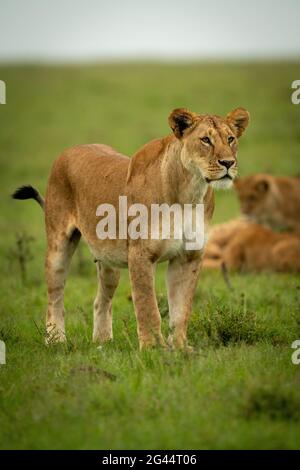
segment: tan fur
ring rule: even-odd
[[[275,230],[286,230],[300,233],[300,177],[292,177],[274,176],[266,174],[256,174],[251,176],[240,178],[235,182],[235,188],[239,196],[242,212],[254,222],[266,225]]]
[[[94,325],[93,340],[102,343],[112,338],[112,318],[111,301],[119,279],[119,268],[128,266],[137,321],[139,342],[141,348],[164,343],[160,325],[161,321],[155,294],[154,273],[156,262],[169,260],[167,279],[171,334],[168,342],[175,347],[186,347],[187,325],[200,268],[202,251],[186,251],[183,244],[175,240],[99,240],[96,235],[96,209],[99,204],[110,203],[118,210],[118,196],[128,195],[128,204],[142,203],[149,207],[153,203],[181,204],[205,202],[205,216],[207,225],[213,213],[213,186],[229,186],[237,171],[236,157],[237,139],[248,125],[249,115],[241,107],[223,119],[217,116],[199,115],[183,109],[174,110],[168,119],[175,135],[149,142],[130,159],[105,145],[82,145],[66,150],[54,163],[48,184],[45,205],[45,212],[47,239],[46,273],[48,288],[48,305],[47,320],[48,342],[65,340],[63,300],[64,285],[70,261],[82,234],[98,263],[99,290],[94,305]],[[228,177],[222,179],[227,172],[223,160],[232,164],[228,170]],[[210,137],[210,144],[204,143],[201,138]],[[227,142],[230,135],[233,142]]]
[[[300,235],[289,233],[278,233],[260,225],[248,222],[235,221],[230,223],[227,233],[228,237],[226,242],[219,253],[208,252],[204,260],[204,266],[211,268],[215,268],[220,267],[223,262],[228,268],[244,272],[252,271],[256,272],[265,271],[292,272],[300,272]]]
[[[240,217],[227,222],[215,225],[210,228],[208,240],[205,247],[203,258],[203,268],[219,268],[224,260],[223,259],[224,251],[227,246],[235,235],[241,231],[244,227],[248,227],[250,223],[246,218]]]

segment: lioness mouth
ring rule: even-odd
[[[207,183],[209,183],[213,181],[218,181],[223,180],[228,178],[228,179],[232,180],[232,178],[229,174],[225,174],[225,175],[219,178],[214,179],[206,178],[205,179]]]

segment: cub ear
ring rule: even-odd
[[[262,194],[266,193],[269,189],[269,182],[265,179],[261,179],[263,180],[258,181],[255,186],[256,191],[260,194]]]
[[[168,120],[169,124],[175,135],[178,139],[181,139],[185,131],[192,126],[197,116],[196,114],[186,109],[182,108],[178,108],[173,110],[169,116]]]
[[[226,116],[226,120],[231,127],[232,127],[237,137],[241,136],[248,125],[249,123],[250,116],[247,110],[243,108],[240,107],[232,111]]]

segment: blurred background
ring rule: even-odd
[[[188,0],[184,2],[179,0],[153,0],[151,4],[137,0],[112,0],[108,2],[101,0],[27,0],[23,2],[16,0],[1,0],[1,30],[0,59],[11,61],[73,61],[147,59],[188,60],[240,58],[298,58],[300,49],[299,22],[300,6],[298,0],[287,0],[283,6],[281,0],[256,0],[249,2],[241,0],[214,1]]]
[[[21,182],[27,171],[44,192],[49,168],[54,158],[67,146],[87,142],[103,142],[115,146],[119,151],[131,155],[146,141],[168,133],[167,116],[172,109],[179,106],[188,107],[197,112],[223,114],[237,106],[243,106],[249,109],[252,119],[251,126],[241,144],[240,174],[258,171],[293,174],[298,169],[299,109],[291,103],[291,83],[299,77],[300,37],[298,27],[300,4],[297,0],[287,0],[283,6],[280,0],[266,0],[249,2],[236,0],[206,2],[199,0],[176,1],[166,0],[153,0],[150,4],[136,0],[113,1],[93,0],[28,0],[24,2],[16,0],[1,0],[0,59],[0,79],[6,82],[6,105],[0,105],[1,126],[0,130],[3,189],[10,190],[11,181]],[[229,194],[221,194],[215,219],[227,217],[234,211],[234,198]]]
[[[197,112],[224,115],[237,106],[248,108],[252,122],[240,142],[239,159],[240,176],[258,172],[293,175],[299,174],[300,152],[300,106],[291,104],[292,82],[300,78],[300,2],[296,0],[226,0],[154,0],[150,2],[135,0],[0,0],[0,79],[6,82],[6,105],[0,105],[0,255],[1,275],[0,336],[4,339],[17,367],[6,369],[0,389],[5,402],[10,412],[3,410],[2,445],[30,448],[100,446],[133,448],[146,446],[180,448],[192,445],[202,447],[299,446],[299,426],[288,421],[273,426],[264,413],[251,425],[240,416],[239,399],[243,391],[267,383],[275,394],[286,367],[286,357],[277,369],[273,356],[282,352],[269,341],[262,353],[261,345],[236,351],[228,348],[216,358],[214,351],[208,362],[176,362],[170,374],[172,393],[164,382],[151,394],[151,386],[158,380],[151,377],[151,360],[142,370],[150,389],[143,388],[137,356],[125,357],[124,323],[128,326],[131,339],[136,349],[136,335],[132,304],[127,299],[131,287],[125,273],[115,305],[118,311],[115,332],[117,346],[112,355],[102,358],[108,369],[126,371],[133,383],[128,395],[125,381],[103,387],[101,394],[92,380],[78,379],[75,387],[66,375],[70,367],[85,361],[97,364],[98,359],[91,343],[91,306],[96,287],[94,266],[86,249],[81,246],[72,266],[73,274],[67,285],[66,308],[69,313],[67,328],[71,330],[70,357],[65,353],[52,356],[44,350],[39,332],[43,327],[46,294],[43,276],[43,260],[45,248],[43,217],[37,203],[12,201],[10,195],[19,185],[32,184],[44,194],[49,172],[54,159],[67,147],[81,143],[103,142],[130,156],[146,142],[169,133],[167,119],[172,108],[185,107]],[[247,314],[246,298],[251,298],[250,333],[256,329],[255,311],[272,326],[278,323],[285,335],[294,321],[291,316],[299,297],[299,282],[296,275],[289,278],[237,278],[236,285],[242,295],[231,298],[218,274],[206,273],[203,278],[199,310],[204,304],[209,315],[222,302],[222,313],[243,302],[242,311]],[[234,191],[217,192],[214,222],[229,220],[240,212]],[[145,419],[137,434],[133,417],[135,412],[128,397],[135,394]],[[189,408],[182,401],[191,376],[199,386],[189,388]],[[264,394],[262,407],[285,402],[271,394],[270,403]],[[162,381],[171,365],[159,361]],[[159,271],[158,290],[164,296],[163,271]],[[226,368],[226,364],[236,364],[222,376],[214,375],[217,370]],[[15,383],[13,388],[1,388],[2,383]],[[194,337],[196,342],[199,323],[197,316]],[[290,314],[289,321],[280,317],[281,313]],[[250,365],[240,362],[245,355]],[[80,429],[75,421],[80,413]],[[299,395],[294,402],[299,410]],[[217,289],[218,297],[210,297]],[[272,369],[272,377],[265,376]]]

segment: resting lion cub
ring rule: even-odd
[[[45,201],[45,218],[47,238],[46,275],[48,288],[47,341],[65,341],[63,294],[68,266],[82,234],[97,261],[99,282],[98,293],[94,303],[94,320],[93,341],[102,343],[112,339],[112,299],[119,280],[119,268],[128,265],[137,320],[139,344],[141,349],[158,344],[165,345],[161,330],[161,320],[155,295],[154,268],[157,262],[169,260],[167,281],[171,334],[168,340],[171,346],[182,348],[186,346],[188,321],[201,263],[202,250],[187,251],[183,242],[172,239],[145,240],[133,239],[100,240],[96,234],[96,209],[100,203],[110,203],[118,210],[119,195],[127,195],[129,203],[140,203],[148,207],[154,203],[178,204],[182,206],[187,203],[195,204],[205,202],[205,224],[209,221],[213,212],[213,187],[229,187],[237,173],[237,140],[248,125],[249,117],[248,112],[239,107],[224,118],[212,115],[200,115],[184,109],[176,109],[168,116],[173,135],[150,142],[143,147],[130,159],[108,146],[97,144],[76,146],[65,151],[54,163],[49,179]],[[16,199],[35,198],[43,207],[43,199],[33,187],[22,187],[13,194]]]
[[[229,245],[231,240],[235,237],[237,233],[240,233],[243,228],[252,225],[246,218],[240,217],[229,221],[215,225],[210,228],[209,233],[208,240],[205,246],[203,261],[202,265],[204,269],[209,268],[220,268],[224,260],[223,258],[225,249]]]
[[[222,224],[217,228],[216,237],[221,230],[225,235],[223,239],[224,244],[212,244],[205,253],[203,265],[208,268],[220,268],[223,262],[227,268],[243,272],[256,272],[267,271],[290,272],[300,272],[300,235],[288,232],[282,233],[273,231],[266,227],[240,219],[236,219],[226,224]]]
[[[286,230],[300,233],[300,177],[273,176],[266,174],[256,174],[246,177],[240,178],[235,181],[235,188],[238,194],[243,214],[249,218],[254,222],[268,226],[275,230]]]

